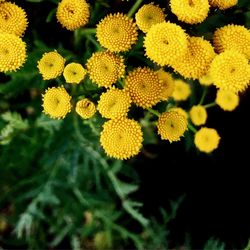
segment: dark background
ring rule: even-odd
[[[174,245],[184,243],[187,236],[191,240],[193,248],[197,249],[201,249],[209,237],[214,237],[226,242],[226,249],[243,249],[247,244],[250,234],[250,207],[249,198],[250,194],[249,185],[249,160],[250,122],[248,118],[250,101],[249,88],[241,97],[240,106],[233,112],[224,112],[217,107],[208,110],[208,122],[206,126],[216,128],[221,137],[219,148],[210,155],[200,153],[194,149],[186,151],[184,143],[173,143],[163,142],[159,145],[145,147],[152,154],[157,154],[157,157],[152,159],[142,157],[134,164],[139,173],[141,180],[140,198],[145,201],[145,211],[149,214],[156,214],[160,207],[168,208],[170,200],[175,200],[185,193],[185,198],[178,211],[176,219],[171,223],[170,230],[170,239]]]

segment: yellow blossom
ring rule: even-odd
[[[104,87],[109,88],[113,84],[120,78],[124,76],[125,72],[125,68],[124,59],[122,56],[116,55],[114,53],[107,51],[103,51],[101,52],[97,52],[92,55],[88,60],[86,66],[91,80],[96,83],[101,87]]]
[[[161,83],[163,87],[161,95],[162,95],[162,100],[166,100],[173,94],[174,88],[174,81],[170,73],[166,72],[165,71],[161,69],[162,70],[158,70],[157,73],[158,76],[161,81]]]
[[[149,58],[160,66],[171,65],[175,62],[181,57],[185,55],[187,48],[188,43],[187,36],[184,30],[180,26],[173,23],[167,22],[163,22],[154,25],[150,28],[145,37],[144,44],[146,55]]]
[[[224,110],[227,111],[232,111],[238,106],[239,102],[239,96],[236,94],[228,90],[218,90],[217,93],[215,102]]]
[[[197,133],[196,131],[194,142],[196,146],[201,152],[210,153],[215,150],[218,146],[219,145],[220,137],[215,129],[203,127]]]
[[[200,23],[204,21],[208,15],[209,9],[209,5],[208,0],[170,0],[170,4],[171,10],[177,17],[179,20],[189,24],[195,24]]]
[[[77,113],[78,114],[84,119],[88,119],[92,117],[96,113],[96,109],[95,104],[88,99],[87,98],[83,98],[85,99],[80,100],[76,103],[76,107],[75,109]]]
[[[188,48],[186,54],[177,61],[172,64],[173,69],[176,71],[184,77],[186,78],[197,79],[207,74],[208,71],[212,61],[216,55],[212,46],[209,42],[200,37],[190,37],[188,40]]]
[[[22,8],[13,3],[7,2],[3,2],[5,3],[0,3],[0,33],[3,32],[16,35],[21,37],[24,33],[27,27],[28,23],[26,13]]]
[[[98,40],[103,47],[113,52],[123,52],[127,51],[136,43],[138,36],[137,28],[136,25],[131,18],[121,13],[117,13],[115,14],[111,14],[102,19],[97,26],[96,35]]]
[[[155,24],[163,22],[165,19],[165,15],[162,9],[158,6],[153,4],[154,3],[150,3],[148,4],[144,4],[138,11],[135,16],[137,26],[138,26],[140,30],[141,30],[145,33]]]
[[[64,69],[63,74],[63,75],[67,83],[75,83],[77,84],[81,82],[84,78],[87,72],[83,67],[81,64],[77,63],[68,63]]]
[[[250,66],[246,57],[242,54],[236,51],[232,50],[228,50],[216,56],[211,65],[210,74],[213,79],[213,84],[220,89],[227,90],[237,93],[245,90],[250,82]]]
[[[129,73],[125,80],[125,90],[129,93],[133,103],[143,108],[149,108],[156,104],[160,101],[162,100],[162,96],[163,86],[161,81],[158,77],[157,73],[150,69],[151,68],[146,67],[142,68],[140,67],[135,69]]]
[[[112,88],[106,92],[101,95],[99,100],[97,109],[103,117],[113,119],[118,118],[122,116],[126,116],[129,110],[129,108],[131,104],[131,100],[129,94],[123,90]]]
[[[26,59],[26,46],[25,42],[23,42],[21,38],[12,34],[2,33],[0,31],[0,72],[16,71],[17,70],[25,63]]]
[[[237,5],[238,1],[239,0],[209,0],[209,3],[212,7],[216,7],[223,10],[230,8],[236,5]]]
[[[213,41],[213,42],[215,49],[218,53],[222,53],[226,50],[230,50],[232,49],[244,54],[249,60],[250,58],[250,30],[240,25],[236,25],[230,24],[232,25],[227,25],[223,27],[216,30],[214,34]]]
[[[141,127],[138,122],[134,121],[134,120],[123,117],[119,118],[110,120],[104,123],[102,132],[101,133],[100,142],[103,148],[107,155],[114,158],[124,160],[122,159],[127,159],[137,155],[142,147],[142,143],[143,139]]]
[[[195,105],[197,106],[193,106],[189,112],[190,116],[190,118],[193,124],[197,126],[204,125],[206,123],[207,117],[207,112],[205,108],[201,105]]]
[[[183,115],[178,112],[172,111],[171,111],[161,114],[158,120],[157,126],[158,130],[158,134],[160,134],[161,138],[161,139],[170,141],[171,142],[175,141],[179,141],[181,136],[183,136],[185,131],[187,130],[187,120]]]
[[[64,68],[65,60],[58,52],[54,51],[52,52],[44,53],[42,57],[38,62],[38,68],[41,75],[42,73],[42,76],[44,80],[48,80],[53,79],[59,76],[63,73]]]
[[[56,13],[57,19],[60,24],[67,29],[71,31],[73,31],[87,24],[89,20],[90,14],[89,6],[87,2],[84,0],[62,0],[58,5],[57,11]]]
[[[51,118],[58,119],[63,119],[71,110],[71,105],[70,100],[71,102],[71,97],[67,92],[64,87],[51,87],[53,88],[48,88],[43,95],[43,103],[44,113],[49,115]]]
[[[191,89],[189,84],[180,79],[178,79],[174,81],[174,91],[172,95],[173,98],[177,101],[183,101],[187,100],[191,93]]]

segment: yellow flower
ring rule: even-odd
[[[101,133],[100,142],[105,151],[107,155],[114,158],[124,160],[133,157],[139,153],[142,146],[143,137],[141,127],[138,122],[134,121],[134,120],[122,117],[118,119],[113,119],[106,122],[103,126],[103,130]]]
[[[231,24],[233,25],[228,25],[218,29],[214,32],[213,42],[215,49],[218,53],[222,53],[226,50],[230,50],[232,49],[244,54],[249,60],[250,58],[250,31],[246,28],[243,26],[239,25],[235,25]]]
[[[180,79],[178,79],[174,81],[174,91],[172,95],[173,98],[177,101],[183,101],[187,100],[191,93],[191,89],[189,84]]]
[[[44,53],[42,57],[38,63],[38,68],[41,75],[42,73],[42,76],[44,80],[48,80],[53,79],[59,76],[63,73],[64,68],[65,60],[60,54],[55,51],[53,52]]]
[[[0,33],[3,32],[16,35],[18,36],[22,36],[25,31],[27,27],[28,23],[25,11],[20,7],[16,5],[13,3],[7,2],[3,2],[5,3],[0,3]]]
[[[199,78],[199,81],[201,85],[207,86],[211,86],[213,84],[213,80],[210,74],[208,72],[207,74]]]
[[[214,129],[203,127],[195,134],[194,142],[197,148],[202,152],[209,153],[218,148],[220,137],[215,129]]]
[[[188,114],[187,113],[183,108],[179,107],[173,107],[171,108],[167,111],[172,112],[176,112],[183,116],[185,119],[188,119]]]
[[[161,81],[161,83],[163,87],[161,95],[162,95],[162,100],[166,100],[173,94],[174,88],[174,82],[172,77],[170,73],[168,73],[161,69],[156,72],[158,76],[158,77]]]
[[[124,76],[125,72],[125,69],[124,58],[120,56],[116,55],[111,52],[107,51],[103,51],[105,52],[97,52],[92,55],[88,60],[86,66],[91,80],[96,83],[101,87],[105,87],[108,88],[120,78]]]
[[[218,90],[217,93],[215,102],[224,110],[227,111],[232,111],[238,106],[239,102],[239,96],[236,94],[230,91],[226,90]]]
[[[138,26],[140,30],[142,30],[145,34],[152,26],[152,25],[163,22],[165,19],[165,15],[162,9],[158,6],[153,4],[154,3],[150,3],[148,4],[144,4],[138,11],[135,16],[137,26]]]
[[[87,24],[89,20],[90,14],[89,6],[87,2],[84,0],[62,0],[58,5],[57,11],[56,13],[57,19],[60,24],[67,29],[71,31],[73,31]]]
[[[145,67],[144,68],[138,67],[140,68],[136,68],[131,72],[129,74],[125,80],[125,90],[129,92],[132,102],[139,106],[143,108],[149,108],[161,101],[162,97],[163,86],[162,83],[158,77],[156,72],[155,72],[149,68]]]
[[[206,109],[202,106],[200,105],[196,105],[198,106],[193,106],[189,112],[190,116],[190,118],[193,124],[197,126],[204,125],[206,123],[207,117],[207,113]]]
[[[81,64],[77,63],[71,63],[67,65],[66,65],[65,69],[64,67],[63,75],[67,83],[75,83],[77,84],[81,82],[84,78],[87,72],[83,67]]]
[[[44,113],[49,115],[51,118],[58,119],[63,119],[71,110],[71,102],[70,104],[71,97],[64,88],[65,87],[51,87],[53,88],[48,88],[43,96],[43,103]]]
[[[220,9],[224,10],[234,6],[237,5],[238,1],[239,0],[209,0],[209,4],[213,7],[218,7]]]
[[[173,23],[167,22],[163,22],[154,25],[150,28],[145,37],[144,44],[147,58],[148,57],[153,61],[158,64],[162,66],[171,65],[186,53],[187,49],[188,42],[187,40],[187,36],[184,30],[179,26]]]
[[[131,100],[129,94],[123,90],[112,88],[111,89],[101,95],[100,99],[98,103],[98,107],[97,108],[101,115],[106,118],[110,118],[113,119],[118,118],[122,116],[126,116],[129,110],[131,104]]]
[[[187,40],[189,41],[188,46],[187,53],[177,61],[171,65],[174,69],[176,71],[184,77],[187,78],[197,79],[208,73],[209,68],[211,63],[215,56],[216,55],[212,46],[209,42],[200,37],[191,37]]]
[[[216,56],[211,65],[210,72],[214,85],[219,88],[225,90],[229,90],[235,93],[240,92],[246,89],[250,81],[250,66],[246,57],[242,54],[236,51],[228,50]]]
[[[117,13],[115,14],[111,14],[102,19],[97,26],[96,35],[98,40],[103,47],[113,52],[124,52],[129,50],[136,42],[138,38],[138,34],[136,25],[131,18],[121,13]]]
[[[23,42],[21,38],[12,34],[2,33],[0,31],[0,72],[16,71],[18,69],[25,63],[26,59],[26,46],[25,42]]]
[[[177,16],[178,20],[182,21],[189,24],[195,24],[200,23],[204,21],[208,15],[209,9],[209,5],[208,0],[170,0],[170,3],[171,11]]]
[[[84,119],[88,119],[92,117],[96,113],[96,109],[95,104],[88,99],[86,98],[84,98],[76,103],[76,107],[75,109],[77,113],[78,114]]]
[[[179,141],[181,136],[183,136],[185,131],[187,130],[187,120],[183,115],[178,112],[173,111],[169,111],[164,113],[160,115],[157,126],[158,130],[158,134],[160,134],[161,138],[161,139],[170,141],[171,142],[175,141]]]

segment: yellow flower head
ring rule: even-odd
[[[88,99],[86,98],[84,98],[76,103],[76,107],[75,109],[77,113],[78,114],[84,119],[88,119],[92,117],[96,113],[96,109],[95,104]]]
[[[162,95],[162,100],[166,100],[173,94],[174,88],[174,82],[172,77],[170,73],[168,73],[163,70],[159,70],[155,73],[157,73],[158,77],[161,81],[161,83],[163,87],[161,95]]]
[[[180,79],[178,79],[174,81],[174,91],[172,95],[173,98],[177,101],[183,101],[187,100],[191,93],[191,89],[189,84]]]
[[[64,68],[65,60],[60,54],[55,51],[53,52],[44,53],[42,57],[38,63],[38,68],[41,75],[42,73],[42,76],[44,80],[48,80],[53,79],[59,76],[63,73]]]
[[[165,21],[165,15],[162,9],[158,6],[153,4],[154,3],[150,3],[142,6],[135,15],[136,23],[140,30],[142,30],[145,34],[152,26],[153,25]]]
[[[151,68],[143,67],[145,68],[138,67],[140,68],[136,68],[131,72],[129,74],[125,80],[125,90],[129,92],[132,102],[139,106],[143,108],[149,108],[161,101],[162,99],[163,86],[161,81],[158,77],[157,73],[150,69]]]
[[[81,64],[77,63],[71,63],[67,65],[66,65],[65,69],[64,67],[63,75],[67,83],[75,83],[77,84],[81,82],[84,78],[87,72],[83,67]]]
[[[209,153],[218,148],[220,137],[215,129],[214,129],[203,127],[195,134],[194,142],[197,148],[202,152]]]
[[[239,104],[239,96],[236,94],[228,90],[218,90],[217,93],[215,102],[224,110],[227,111],[233,111]]]
[[[185,55],[187,48],[188,43],[187,36],[184,30],[179,26],[173,23],[167,22],[163,22],[154,25],[150,28],[145,37],[144,44],[147,58],[148,57],[153,61],[158,64],[162,66],[171,65],[181,57]]]
[[[124,160],[133,157],[139,153],[142,146],[143,137],[141,127],[139,123],[131,119],[126,118],[122,117],[118,119],[113,119],[106,122],[103,126],[103,130],[101,133],[100,142],[103,148],[107,155],[114,158]]]
[[[0,72],[16,71],[18,69],[25,63],[26,59],[26,46],[25,42],[23,42],[21,38],[12,34],[2,33],[0,31]]]
[[[120,56],[116,55],[111,52],[107,51],[103,51],[105,52],[97,52],[92,55],[88,60],[86,66],[91,80],[96,83],[101,87],[105,87],[108,88],[120,78],[124,76],[125,72],[125,69],[124,58]]]
[[[57,19],[60,24],[67,29],[71,31],[73,31],[87,24],[89,20],[90,14],[89,6],[85,0],[62,0],[58,5],[57,11],[56,13]]]
[[[179,107],[173,107],[171,108],[167,111],[172,112],[176,112],[183,116],[185,119],[188,119],[188,114],[183,108]]]
[[[199,81],[201,85],[206,86],[211,86],[213,84],[213,80],[210,74],[208,72],[207,74],[199,78]]]
[[[176,71],[184,77],[187,78],[197,79],[204,75],[208,72],[210,65],[215,56],[216,55],[212,46],[209,42],[200,37],[191,37],[187,40],[189,41],[188,46],[187,53],[172,65],[175,71]]]
[[[170,111],[164,113],[160,115],[157,126],[158,130],[158,134],[160,134],[161,138],[161,139],[170,141],[171,142],[175,141],[179,141],[181,136],[183,136],[185,131],[187,130],[187,119],[181,114],[178,112]]]
[[[218,29],[214,32],[213,42],[215,49],[218,53],[222,53],[226,50],[230,50],[232,49],[244,54],[249,60],[250,58],[250,30],[240,25],[235,25],[231,24],[233,25],[228,25]]]
[[[3,32],[16,35],[18,36],[22,36],[25,31],[27,27],[28,23],[25,11],[20,7],[16,5],[13,3],[7,2],[3,2],[5,3],[0,3],[0,33]]]
[[[238,1],[239,0],[209,0],[209,3],[212,7],[216,7],[222,10],[224,10],[234,6],[237,5]]]
[[[96,35],[98,40],[103,47],[113,52],[121,52],[128,51],[136,42],[138,38],[137,26],[136,25],[131,18],[121,13],[117,13],[115,14],[111,14],[102,19],[97,26]]]
[[[228,50],[216,56],[211,65],[210,72],[214,85],[219,88],[225,90],[229,90],[236,93],[243,91],[246,89],[250,81],[250,66],[246,57],[242,54],[236,51],[232,50]]]
[[[110,118],[113,119],[118,118],[122,116],[126,116],[129,110],[129,108],[131,104],[131,100],[129,94],[123,90],[112,88],[111,89],[101,95],[100,99],[98,103],[98,107],[97,108],[101,115],[106,118]]]
[[[171,11],[177,16],[178,20],[182,21],[189,24],[195,24],[200,23],[204,21],[208,15],[209,9],[209,5],[208,0],[170,0],[170,3]]]
[[[197,126],[204,125],[206,123],[207,117],[207,112],[205,108],[201,105],[196,105],[198,106],[193,106],[189,112],[190,116],[190,118],[193,124]]]
[[[71,102],[70,104],[71,97],[64,88],[65,87],[51,87],[53,88],[48,88],[43,95],[43,105],[42,105],[44,109],[43,112],[48,115],[52,118],[57,119],[63,119],[71,110]]]

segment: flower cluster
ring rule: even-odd
[[[38,69],[44,81],[59,78],[60,86],[48,88],[43,95],[43,105],[44,113],[55,119],[63,119],[73,110],[83,119],[89,119],[102,117],[103,125],[100,134],[100,143],[106,154],[111,157],[122,160],[131,158],[139,153],[143,146],[143,137],[144,126],[151,124],[160,138],[171,143],[181,140],[188,133],[192,133],[194,143],[198,150],[205,153],[210,153],[218,147],[221,138],[215,129],[206,127],[207,120],[209,119],[208,108],[216,105],[225,111],[232,111],[239,105],[239,94],[244,92],[250,83],[250,30],[240,25],[229,24],[215,30],[210,40],[198,36],[187,27],[204,22],[213,8],[224,10],[237,6],[237,0],[170,0],[169,5],[161,6],[156,1],[148,4],[137,4],[141,1],[135,1],[134,5],[128,14],[118,12],[106,15],[93,27],[83,27],[91,24],[91,6],[84,0],[62,0],[58,5],[56,13],[57,20],[62,27],[79,34],[89,40],[96,49],[85,62],[64,58],[57,50],[45,52],[38,62]],[[0,71],[16,70],[25,62],[25,46],[20,37],[25,31],[27,24],[25,12],[14,4],[7,2],[0,2]],[[216,89],[217,94],[213,103],[203,104],[209,87]],[[196,87],[203,89],[201,100],[188,106],[186,101],[194,97]],[[85,86],[88,82],[97,89],[95,93],[89,92]],[[177,17],[176,23],[169,20],[167,10]],[[135,56],[141,57],[141,64],[133,63]],[[84,89],[83,94],[79,93],[79,89]]]
[[[26,44],[21,38],[26,30],[28,23],[25,11],[20,7],[15,4],[10,2],[0,1],[0,72],[9,72],[18,70],[22,67],[26,60]]]

